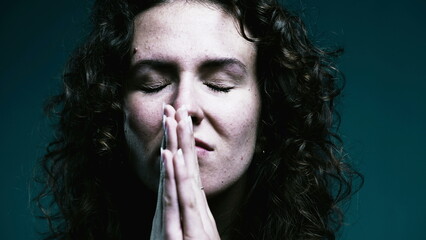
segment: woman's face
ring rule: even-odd
[[[176,109],[185,105],[193,120],[193,128],[201,177],[205,192],[210,195],[218,193],[234,184],[243,176],[251,162],[254,151],[260,111],[260,97],[256,79],[255,65],[256,47],[239,35],[234,19],[214,6],[192,2],[177,1],[152,8],[138,15],[135,20],[135,30],[132,46],[134,50],[131,61],[131,73],[127,83],[124,101],[125,120],[124,124],[126,140],[130,150],[130,156],[140,178],[149,188],[155,191],[158,187],[160,146],[163,138],[162,120],[163,112],[163,104],[170,104]]]

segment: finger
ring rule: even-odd
[[[178,199],[175,178],[174,174],[173,159],[173,154],[168,150],[164,150],[163,155],[165,172],[164,183],[163,206],[164,235],[165,239],[182,239],[182,230],[180,220],[180,216]]]
[[[195,143],[193,135],[190,124],[190,119],[187,115],[187,117],[178,122],[176,132],[177,132],[177,136],[178,148],[182,149],[185,162],[185,163],[189,168],[191,175],[195,171],[194,167],[196,155],[195,152]]]
[[[199,187],[201,187],[200,182],[199,176],[199,172],[197,158],[195,146],[195,142],[193,134],[192,120],[185,108],[180,108],[176,113],[176,119],[178,120],[177,133],[178,144],[178,148],[182,149],[185,162],[188,168],[188,172],[190,176],[194,176],[197,182]]]
[[[165,122],[165,127],[166,149],[167,149],[173,153],[174,153],[177,151],[178,145],[177,134],[176,130],[177,126],[177,123],[174,118],[168,117],[166,117]]]
[[[191,179],[190,183],[192,192],[197,210],[198,216],[201,220],[201,224],[203,227],[203,231],[209,235],[210,237],[214,236],[213,239],[219,239],[219,235],[217,229],[215,221],[210,211],[204,191],[202,191],[201,187],[201,183],[199,170],[197,156],[195,148],[195,143],[193,134],[192,119],[188,115],[187,111],[184,107],[177,110],[175,117],[178,122],[177,130],[178,144],[178,148],[182,149],[183,151],[184,162],[186,167],[187,173],[187,177]],[[187,227],[184,224],[183,228]],[[179,191],[178,195],[181,193]]]
[[[168,105],[164,105],[163,108],[164,114],[166,117],[170,117],[174,118],[176,113],[176,111],[173,106],[166,104]]]
[[[192,188],[195,198],[196,205],[197,205],[200,216],[205,232],[210,236],[219,236],[218,233],[215,221],[208,205],[207,199],[204,191],[202,187],[198,187],[201,185],[193,180]],[[215,239],[217,238],[212,238]]]
[[[186,118],[188,115],[188,107],[185,105],[184,105],[178,109],[176,109],[175,118],[177,122],[179,122],[183,120],[186,120]]]
[[[158,237],[162,235],[161,234],[163,227],[163,212],[162,214],[163,202],[162,203],[163,190],[164,180],[165,170],[163,162],[163,151],[164,150],[160,149],[161,152],[160,157],[161,157],[160,164],[160,174],[158,190],[157,195],[157,201],[155,214],[154,216],[153,223],[151,231],[151,239],[158,239]]]
[[[215,220],[208,205],[206,195],[204,191],[199,191],[201,192],[201,196],[199,197],[202,199],[199,203],[203,206],[201,208],[200,206],[201,212],[201,216],[203,223],[204,228],[206,232],[207,232],[209,236],[217,236],[212,238],[213,239],[220,239]]]
[[[213,232],[213,226],[215,230],[217,228],[210,223],[215,220],[209,217],[209,212],[210,212],[204,192],[201,188],[202,188],[198,164],[197,157],[195,149],[195,143],[192,130],[192,121],[186,110],[187,109],[182,108],[177,110],[176,115],[176,119],[179,120],[177,129],[178,143],[178,148],[182,149],[185,163],[187,167],[188,175],[189,177],[194,178],[191,185],[193,193],[195,197],[195,204],[197,205],[203,225],[206,231]]]
[[[195,182],[193,177],[188,175],[188,171],[184,158],[183,153],[180,148],[175,155],[173,159],[174,167],[174,171],[175,177],[181,216],[182,216],[182,225],[184,236],[189,237],[198,237],[204,235],[204,230],[202,221],[199,210],[199,206],[196,202],[196,197],[194,191],[194,184]]]
[[[178,143],[177,145],[177,140],[176,129],[177,123],[175,119],[175,115],[176,113],[173,107],[169,105],[165,105],[164,108],[163,122],[164,127],[165,143],[165,149],[166,149],[170,150],[173,154],[177,151]]]

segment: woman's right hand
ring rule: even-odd
[[[201,181],[193,132],[192,121],[185,106],[182,107],[176,111],[171,105],[164,106],[163,129],[164,127],[165,145],[161,150],[161,169],[157,202],[157,206],[153,222],[151,236],[151,240],[164,239],[220,239],[216,224],[207,202],[206,196],[203,190]]]

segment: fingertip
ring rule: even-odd
[[[170,159],[172,155],[171,151],[168,149],[163,149],[161,152],[162,155],[164,159]]]
[[[183,136],[181,135],[185,133],[186,126],[186,122],[184,121],[179,121],[177,124],[176,128],[178,136]]]
[[[187,124],[191,133],[193,133],[193,124],[191,116],[188,115],[187,118]]]
[[[182,105],[178,110],[177,108],[176,115],[175,117],[178,122],[185,121],[188,115],[188,106],[186,105]]]
[[[176,111],[173,106],[169,105],[170,104],[165,104],[163,108],[163,110],[164,114],[168,117],[174,117],[174,114],[175,116]]]
[[[183,152],[181,148],[179,148],[176,153],[175,157],[175,161],[177,164],[182,166],[185,165],[184,159]]]
[[[167,115],[163,114],[162,119],[162,126],[164,131],[166,131],[166,125],[165,127],[166,120],[166,116]]]
[[[183,160],[183,153],[181,148],[179,148],[177,152],[177,157],[178,155],[179,160]]]

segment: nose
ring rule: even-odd
[[[188,114],[191,118],[194,125],[199,125],[204,118],[204,113],[201,106],[200,99],[197,99],[196,89],[195,84],[195,79],[189,76],[185,76],[187,77],[182,77],[177,88],[175,95],[174,100],[172,105],[176,110],[180,108],[185,105],[188,110]]]

